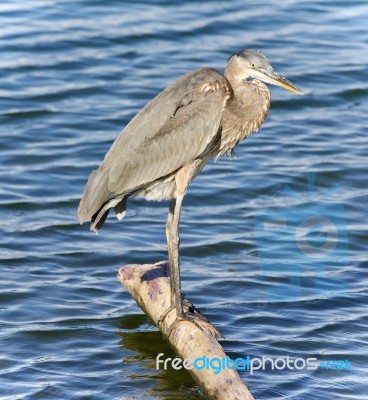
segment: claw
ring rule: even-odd
[[[163,323],[165,319],[170,312],[175,309],[175,305],[171,305],[159,318],[157,322],[158,322],[159,325]]]
[[[224,337],[206,317],[191,303],[187,299],[183,298],[182,301],[183,313],[177,313],[176,317],[172,324],[164,331],[164,335],[168,337],[170,336],[174,327],[178,322],[183,321],[188,321],[194,324],[199,330],[204,331],[208,331],[214,338],[219,339],[224,339]],[[176,308],[176,306],[172,305],[162,314],[158,320],[158,325],[162,325],[164,321],[168,314]]]

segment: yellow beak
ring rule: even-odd
[[[283,76],[279,74],[272,70],[267,72],[259,69],[257,70],[252,71],[252,76],[261,80],[264,82],[276,85],[282,87],[287,90],[298,94],[303,95],[304,93],[299,89]]]

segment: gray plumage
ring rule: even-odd
[[[143,197],[149,200],[171,199],[172,203],[168,220],[168,242],[170,263],[179,266],[178,255],[174,255],[171,249],[177,245],[169,242],[179,236],[172,226],[170,218],[179,221],[181,200],[189,183],[201,171],[210,157],[218,157],[230,152],[240,141],[259,129],[267,115],[270,105],[270,91],[264,82],[279,85],[294,92],[301,93],[295,86],[274,71],[266,58],[258,50],[243,50],[230,57],[224,74],[212,68],[201,68],[183,75],[162,92],[142,109],[131,121],[114,142],[100,167],[91,173],[78,209],[78,218],[81,223],[91,218],[91,229],[96,232],[101,228],[110,209],[114,208],[116,215],[120,219],[125,215],[126,203],[129,196],[134,195]],[[172,302],[176,303],[179,315],[183,315],[178,296],[180,283],[172,288]]]

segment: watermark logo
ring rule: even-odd
[[[256,238],[259,256],[260,272],[273,278],[275,282],[267,291],[266,297],[268,301],[287,300],[299,299],[303,296],[313,295],[322,296],[332,292],[346,292],[348,288],[344,280],[340,278],[341,268],[350,265],[348,250],[348,238],[345,220],[344,205],[338,201],[338,186],[322,193],[317,192],[315,188],[315,175],[311,173],[308,177],[308,190],[301,194],[287,187],[281,193],[268,199],[264,207],[265,211],[256,215],[255,219],[256,229]]]
[[[342,360],[337,360],[319,361],[314,357],[304,359],[303,357],[295,358],[289,356],[273,358],[267,356],[257,357],[250,357],[249,355],[244,358],[240,357],[233,360],[227,356],[223,358],[210,358],[206,356],[198,357],[194,359],[188,358],[183,360],[180,358],[163,358],[164,353],[159,353],[156,358],[156,370],[162,368],[166,370],[170,367],[176,370],[184,369],[189,370],[195,369],[200,371],[203,370],[212,370],[215,376],[225,369],[249,371],[252,376],[256,371],[273,370],[293,370],[297,371],[304,370],[316,370],[320,368],[337,371],[346,370],[351,370],[351,363],[348,359]]]

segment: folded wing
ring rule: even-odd
[[[177,170],[182,166],[200,156],[211,142],[219,129],[223,110],[226,102],[231,94],[231,86],[225,77],[219,72],[211,68],[202,68],[184,75],[162,92],[142,109],[131,121],[117,138],[106,155],[102,164],[97,170],[93,171],[88,181],[78,209],[78,218],[81,223],[92,216],[106,204],[115,198],[122,198],[124,194],[133,193],[146,185],[170,174]]]

